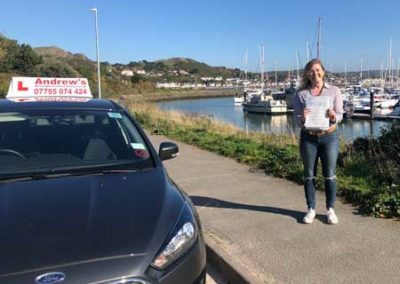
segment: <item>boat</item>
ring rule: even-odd
[[[243,102],[245,102],[248,96],[250,84],[250,82],[247,77],[247,68],[248,54],[248,50],[246,49],[245,53],[244,62],[245,68],[244,75],[243,88],[243,92],[241,93],[236,93],[234,97],[234,102],[235,106],[241,106]]]
[[[242,104],[245,100],[245,93],[243,92],[244,93],[239,93],[235,94],[234,98],[234,102],[235,106],[239,106],[242,105]]]
[[[385,99],[380,102],[379,107],[382,109],[392,109],[399,101],[399,99],[397,98],[390,98],[390,97]]]
[[[293,104],[294,98],[300,86],[300,81],[298,80],[291,80],[289,87],[286,89],[285,90],[284,100],[285,100],[288,109],[293,109]]]
[[[235,106],[242,106],[243,103],[249,101],[254,97],[259,96],[261,95],[263,91],[263,87],[261,85],[261,87],[254,84],[246,84],[242,93],[239,93],[235,94],[234,99]]]
[[[348,101],[344,101],[344,111],[346,115],[346,117],[350,117],[355,113],[362,113],[366,114],[370,113],[371,109],[370,104],[370,99],[368,98],[352,98]]]
[[[287,112],[287,103],[283,100],[276,100],[274,99],[270,90],[265,90],[264,85],[264,47],[261,47],[260,50],[261,82],[260,88],[256,89],[252,92],[245,93],[245,100],[242,104],[244,112],[261,113],[268,114],[281,114]]]
[[[293,100],[297,90],[295,89],[288,88],[284,90],[276,90],[272,91],[272,96],[274,100],[279,101],[283,101],[286,103],[287,109],[293,109]]]
[[[392,116],[399,116],[400,118],[400,100],[395,104],[397,105],[394,105],[392,112],[391,112],[387,115]]]
[[[263,92],[262,94],[258,95],[254,95],[247,101],[242,104],[243,108],[243,111],[252,113],[275,114],[283,114],[287,113],[287,103],[283,100],[276,100],[273,98],[271,93],[267,93]]]

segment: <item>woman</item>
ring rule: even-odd
[[[302,127],[300,137],[300,153],[302,158],[304,169],[304,184],[305,194],[308,210],[303,219],[303,223],[311,224],[316,216],[315,209],[316,204],[314,183],[316,164],[319,156],[322,164],[322,170],[325,181],[327,220],[328,224],[338,224],[338,219],[334,210],[334,205],[336,197],[336,163],[339,151],[339,142],[336,124],[343,119],[343,101],[341,93],[337,87],[328,85],[324,80],[325,74],[325,69],[322,63],[319,59],[313,59],[306,64],[302,79],[302,84],[294,99],[294,110],[298,124]],[[326,96],[330,106],[324,114],[329,121],[329,127],[321,129],[311,129],[306,128],[306,121],[312,111],[311,109],[307,107],[307,102],[318,96]]]

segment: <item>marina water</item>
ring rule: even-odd
[[[232,124],[242,129],[247,132],[254,132],[282,134],[292,134],[299,135],[300,128],[296,124],[293,113],[289,113],[280,115],[256,114],[246,113],[242,111],[242,106],[235,106],[232,97],[225,97],[223,98],[189,99],[157,102],[156,104],[163,110],[175,110],[181,112],[203,116],[224,122]],[[347,143],[359,137],[375,137],[379,136],[381,127],[385,127],[389,123],[384,121],[376,121],[353,119],[344,119],[339,125],[339,134]]]

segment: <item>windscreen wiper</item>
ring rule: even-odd
[[[71,176],[98,175],[117,173],[131,173],[147,169],[145,168],[127,168],[130,163],[118,165],[109,166],[111,165],[96,167],[84,167],[80,166],[74,167],[60,167],[48,169],[42,171],[14,173],[6,174],[0,174],[0,182],[20,181],[35,180],[57,178]]]
[[[0,183],[7,182],[15,182],[31,180],[34,179],[30,176],[0,176]]]
[[[71,174],[65,173],[59,174],[39,173],[14,173],[12,174],[8,174],[0,175],[0,182],[14,182],[32,180],[38,180],[42,179],[55,178],[64,176],[68,176]]]

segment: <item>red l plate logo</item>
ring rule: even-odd
[[[24,87],[23,84],[23,82],[22,81],[18,81],[18,91],[28,91],[28,87]]]

